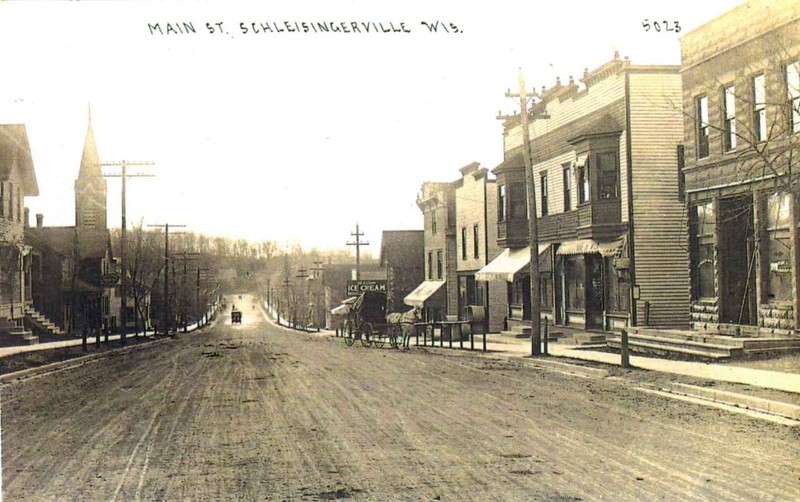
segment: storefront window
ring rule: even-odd
[[[712,298],[716,297],[715,269],[716,265],[714,245],[714,230],[716,219],[713,201],[694,206],[692,226],[692,234],[694,245],[692,256],[693,271],[695,279],[695,298]]]
[[[606,276],[605,280],[607,291],[607,311],[614,313],[629,313],[630,300],[630,290],[629,283],[622,273],[613,266],[614,260],[610,257],[605,264]]]
[[[565,271],[566,301],[566,307],[570,309],[579,310],[585,309],[585,264],[582,256],[579,255],[566,257],[564,267]]]
[[[791,261],[790,257],[791,247],[789,236],[789,228],[791,224],[791,203],[790,194],[784,193],[778,193],[767,196],[766,251],[766,255],[769,269],[766,275],[768,283],[766,289],[768,301],[792,301],[791,284]]]

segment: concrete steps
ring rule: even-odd
[[[671,353],[682,354],[711,359],[717,359],[741,357],[746,354],[786,352],[800,350],[800,337],[738,337],[721,335],[713,333],[700,333],[691,331],[645,328],[632,328],[628,331],[629,347],[632,352],[649,353],[661,355],[667,355]],[[607,335],[607,346],[617,349],[621,348],[621,334],[614,333]]]
[[[28,330],[23,326],[18,326],[14,323],[4,319],[0,324],[0,331],[6,332],[11,338],[20,339],[25,344],[33,345],[39,342],[38,336],[34,335],[32,331]]]
[[[24,311],[26,319],[49,333],[53,335],[63,335],[65,334],[63,330],[45,316],[32,307],[26,307]]]

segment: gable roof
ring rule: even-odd
[[[0,179],[7,180],[15,166],[20,171],[23,182],[22,190],[25,196],[35,196],[40,194],[34,169],[25,124],[0,124]]]
[[[112,256],[110,233],[109,229],[95,228],[55,227],[26,228],[26,237],[34,247],[41,244],[66,257],[71,256],[75,251],[75,244],[77,238],[77,250],[79,259],[92,259],[103,258],[107,252]]]

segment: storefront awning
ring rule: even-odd
[[[557,251],[556,255],[567,255],[590,254],[598,253],[606,257],[616,256],[624,244],[624,239],[620,239],[606,243],[599,243],[591,239],[582,239],[580,240],[568,241],[561,244]]]
[[[445,284],[445,281],[439,281],[427,280],[422,282],[419,286],[404,298],[404,303],[409,306],[422,308],[425,302]]]
[[[507,248],[498,256],[475,274],[475,279],[479,281],[502,281],[513,282],[517,273],[530,264],[530,247],[512,249]],[[540,244],[537,248],[540,256],[549,248],[549,244]]]
[[[345,315],[349,314],[353,304],[358,297],[349,297],[342,301],[340,305],[336,307],[331,310],[331,314],[336,315]]]

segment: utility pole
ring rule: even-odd
[[[356,281],[360,281],[360,247],[369,245],[369,242],[361,241],[360,237],[365,235],[364,233],[360,232],[358,223],[357,223],[355,233],[351,232],[351,236],[355,236],[355,242],[349,242],[345,243],[356,247]]]
[[[163,317],[162,321],[165,335],[169,335],[171,326],[169,287],[169,268],[170,264],[169,245],[169,230],[170,226],[175,227],[185,227],[187,225],[167,224],[158,224],[148,225],[148,227],[153,227],[164,228],[165,232],[164,270],[164,291],[162,315]]]
[[[519,74],[519,94],[506,93],[506,97],[519,97],[520,103],[520,114],[523,142],[523,151],[528,207],[528,212],[530,243],[530,281],[531,315],[531,356],[541,355],[541,337],[539,272],[538,241],[538,228],[534,181],[531,154],[529,125],[528,120],[528,99],[526,94],[524,72],[520,67]]]
[[[187,298],[187,293],[188,289],[186,286],[188,275],[187,265],[189,260],[197,260],[200,253],[183,251],[183,252],[175,254],[173,258],[175,260],[181,260],[183,263],[183,272],[179,300],[179,306],[182,325],[185,333],[187,329],[186,314],[185,304],[188,303]]]
[[[141,173],[131,174],[127,173],[127,166],[151,166],[156,164],[151,161],[138,161],[130,162],[124,161],[117,161],[100,163],[100,166],[120,166],[121,170],[119,174],[103,174],[104,177],[121,177],[121,207],[120,266],[121,270],[120,289],[122,304],[120,315],[121,331],[121,342],[125,343],[126,336],[127,308],[127,297],[126,278],[127,274],[125,258],[126,238],[126,182],[128,177],[154,177],[154,174],[145,174]]]

